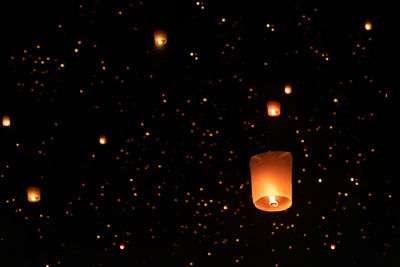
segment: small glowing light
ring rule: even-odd
[[[41,198],[40,193],[40,188],[32,186],[31,186],[27,188],[27,194],[29,203],[30,202],[39,202]]]
[[[365,23],[365,30],[369,31],[370,30],[372,29],[372,22],[369,20],[368,19]]]
[[[167,32],[162,30],[158,30],[154,31],[154,38],[155,46],[159,48],[160,48],[166,45],[167,43]]]
[[[99,143],[102,145],[106,144],[107,143],[107,139],[106,139],[105,135],[101,135],[99,139]]]
[[[269,205],[275,207],[279,206],[278,205],[278,201],[277,203],[275,196],[269,196]]]
[[[335,250],[336,248],[335,244],[331,244],[331,247],[330,245],[331,250]]]
[[[321,177],[320,179],[319,177],[318,182],[321,183],[322,181]]]
[[[291,84],[286,84],[284,90],[285,94],[289,95],[290,94],[292,93],[292,89]]]
[[[119,248],[122,250],[124,250],[125,249],[125,245],[124,244],[120,244]]]
[[[7,127],[9,127],[11,124],[10,117],[8,116],[3,116],[2,121],[2,126]]]
[[[281,111],[281,105],[279,101],[267,101],[267,112],[268,116],[272,117],[276,117],[280,115]]]

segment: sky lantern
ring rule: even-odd
[[[5,116],[2,117],[2,126],[7,127],[9,127],[11,124],[10,117],[5,115]]]
[[[31,186],[27,188],[27,195],[28,201],[33,203],[38,202],[40,201],[41,197],[41,192],[39,187]]]
[[[292,93],[292,87],[290,83],[286,83],[284,89],[285,94],[289,95],[290,94]]]
[[[155,31],[154,32],[154,38],[155,46],[161,48],[165,46],[167,42],[167,32],[162,30],[157,30]]]
[[[268,116],[272,117],[276,117],[280,115],[281,113],[281,105],[279,101],[268,101],[267,104],[267,110]]]
[[[272,212],[287,210],[292,204],[292,164],[293,160],[291,152],[279,151],[270,151],[255,155],[250,158],[251,185],[252,189],[252,197],[254,205],[260,210]]]
[[[365,23],[365,30],[369,31],[370,30],[372,29],[372,24],[371,20],[366,20]]]
[[[102,135],[101,134],[99,138],[99,142],[101,145],[105,145],[107,142],[106,136],[103,134]]]

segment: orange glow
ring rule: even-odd
[[[102,146],[103,145],[107,143],[107,139],[106,139],[105,135],[100,135],[99,142]]]
[[[369,20],[368,19],[365,23],[365,30],[369,31],[370,30],[372,29],[372,22]]]
[[[250,166],[252,189],[252,197],[254,205],[259,209],[265,211],[282,211],[288,209],[292,204],[292,165],[293,159],[290,152],[280,151],[270,151],[264,153],[258,154],[251,157],[250,162]]]
[[[7,127],[9,127],[11,125],[10,118],[9,116],[3,116],[2,119],[2,126]]]
[[[162,30],[157,30],[155,31],[154,32],[154,38],[155,46],[161,48],[166,45],[167,41],[167,32]]]
[[[124,250],[125,249],[125,245],[124,244],[120,244],[119,248],[122,250]]]
[[[284,90],[285,94],[289,95],[290,94],[292,93],[292,88],[291,84],[287,83],[285,86]]]
[[[41,198],[40,189],[41,188],[32,186],[27,188],[27,198],[29,202],[34,202],[32,203],[39,202]]]
[[[279,101],[268,101],[267,104],[267,110],[268,116],[272,117],[276,117],[280,115],[281,113],[281,105]]]
[[[331,247],[330,245],[331,250],[335,250],[336,248],[335,244],[331,244]]]

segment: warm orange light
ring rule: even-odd
[[[100,135],[99,142],[102,146],[103,145],[107,143],[107,140],[105,135]]]
[[[29,202],[34,202],[32,203],[39,202],[41,198],[40,188],[39,187],[31,186],[27,188],[27,198]]]
[[[366,20],[365,25],[365,30],[369,31],[370,30],[372,29],[372,22],[370,20]]]
[[[288,209],[292,204],[292,165],[293,159],[290,152],[280,151],[270,151],[252,156],[250,160],[250,165],[252,189],[252,197],[254,205],[259,209],[265,211],[282,211]]]
[[[154,32],[154,38],[155,46],[160,48],[166,45],[167,41],[167,32],[162,30],[157,30],[155,31]]]
[[[289,95],[290,94],[292,93],[292,88],[291,84],[287,83],[285,86],[284,90],[285,94]]]
[[[3,116],[2,119],[2,126],[7,127],[9,127],[11,124],[10,117],[8,116]]]
[[[280,115],[281,113],[281,105],[279,101],[268,101],[267,104],[267,110],[268,116],[272,117],[276,117]]]

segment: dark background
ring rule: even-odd
[[[8,2],[2,6],[2,87],[0,93],[0,116],[11,116],[11,128],[0,127],[0,266],[157,266],[231,266],[397,266],[399,214],[396,205],[399,182],[396,168],[398,110],[395,105],[397,76],[395,8],[384,3],[338,2],[312,4],[307,1],[287,1],[278,4],[261,1],[232,2],[158,1],[61,1],[48,3],[40,2]],[[268,150],[285,150],[293,153],[293,206],[285,212],[267,213],[257,210],[252,203],[248,163],[251,156]],[[266,117],[266,101],[271,99],[282,101],[282,116],[275,118]],[[168,31],[168,45],[162,49],[154,48],[152,32],[158,28]],[[26,186],[37,185],[42,189],[42,201],[34,204],[26,202]],[[293,94],[285,95],[282,89],[287,81],[293,85]],[[98,145],[99,134],[107,135],[107,145]],[[372,19],[373,31],[365,31],[364,22]],[[275,32],[266,27],[267,22],[274,25]],[[328,52],[329,62],[320,54]],[[349,180],[357,177],[358,186]],[[197,53],[198,61],[190,53]]]

